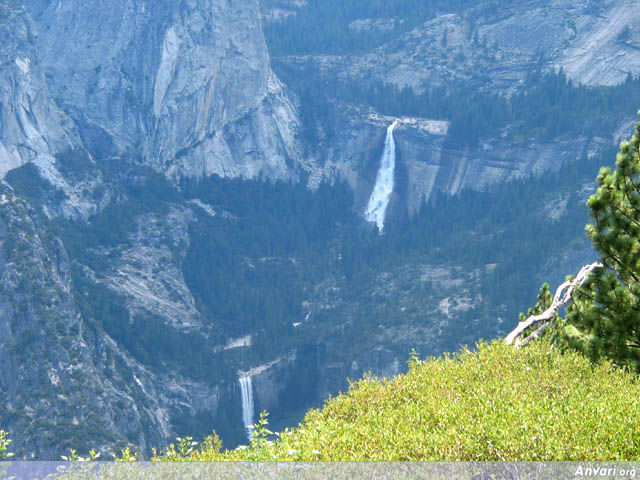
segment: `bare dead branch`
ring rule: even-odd
[[[575,287],[582,285],[586,280],[589,273],[595,269],[604,266],[600,263],[596,262],[582,267],[575,279],[571,281],[566,281],[559,286],[555,293],[551,306],[541,313],[537,315],[532,315],[524,321],[519,324],[505,339],[508,344],[512,344],[518,339],[515,346],[523,346],[527,344],[535,338],[538,338],[549,325],[559,308],[565,305],[570,299]],[[519,335],[533,325],[543,322],[546,322],[530,335],[523,341],[518,340]]]
[[[547,321],[541,325],[533,332],[524,339],[517,343],[518,346],[525,346],[532,341],[542,336],[545,330],[551,325],[552,321]]]

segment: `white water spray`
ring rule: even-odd
[[[375,185],[367,206],[365,213],[365,219],[370,222],[376,223],[379,233],[383,233],[385,215],[394,186],[395,154],[395,143],[393,135],[393,131],[399,121],[395,120],[387,129],[384,150],[377,176]]]
[[[253,420],[254,410],[252,382],[250,375],[240,376],[239,383],[241,391],[242,411],[242,419],[247,432],[248,439],[251,440],[251,435],[253,428],[254,418]]]

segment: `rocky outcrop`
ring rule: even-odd
[[[126,298],[131,315],[141,314],[154,315],[162,319],[173,328],[187,331],[201,327],[201,317],[195,305],[195,301],[184,280],[180,265],[189,242],[188,224],[196,219],[190,210],[174,208],[168,215],[161,217],[151,214],[145,215],[137,220],[137,231],[132,235],[131,243],[118,249],[117,258],[103,279],[98,280]],[[112,258],[117,256],[110,252]]]
[[[0,3],[0,42],[3,46],[0,52],[0,178],[4,177],[7,172],[28,162],[41,158],[50,158],[57,153],[78,146],[79,138],[72,122],[56,105],[50,97],[36,47],[36,31],[33,23],[22,7],[15,6],[13,2],[4,2]]]
[[[69,448],[97,448],[105,453],[117,446],[133,445],[137,451],[149,455],[150,448],[170,442],[174,436],[173,417],[200,411],[217,412],[225,388],[192,381],[168,370],[159,375],[137,361],[88,317],[81,315],[75,300],[71,274],[72,265],[61,241],[43,239],[37,213],[4,182],[0,187],[0,329],[4,332],[0,339],[0,417],[4,429],[11,430],[15,450],[21,456],[28,453],[31,457],[53,459]],[[80,438],[86,439],[86,445],[77,445]]]
[[[98,157],[126,154],[163,172],[171,178],[198,177],[214,174],[227,177],[257,178],[294,178],[305,167],[295,135],[298,128],[296,107],[270,68],[268,52],[262,35],[259,8],[256,0],[236,5],[212,0],[186,0],[181,2],[120,0],[109,2],[72,0],[64,3],[43,0],[29,3],[27,7],[38,27],[37,42],[51,92],[61,106],[76,122],[87,148]]]
[[[266,23],[274,22],[278,22],[295,15],[298,9],[307,4],[307,0],[261,0],[260,3],[263,19]]]
[[[615,85],[623,82],[628,74],[640,75],[640,37],[637,32],[640,21],[640,3],[636,0],[625,2],[597,2],[586,0],[555,0],[551,2],[535,0],[524,4],[516,2],[502,2],[498,8],[492,9],[481,3],[459,12],[442,14],[370,52],[356,56],[321,55],[314,57],[304,57],[304,61],[312,60],[325,71],[340,72],[341,76],[356,78],[376,78],[402,87],[407,86],[419,90],[458,81],[470,82],[480,87],[507,92],[516,87],[535,66],[550,70],[562,68],[575,81],[592,85]],[[360,19],[355,22],[361,29],[368,25],[377,26],[382,19]],[[288,58],[286,62],[298,62],[301,58]]]
[[[581,15],[574,21],[575,37],[557,60],[557,64],[562,67],[572,79],[590,85],[616,85],[622,83],[629,74],[636,76],[640,75],[640,36],[638,32],[640,25],[640,2],[635,1],[627,2],[605,2],[605,6],[595,15]]]
[[[529,143],[521,143],[502,138],[492,138],[477,144],[467,145],[447,138],[447,122],[424,119],[398,117],[399,123],[395,130],[397,187],[392,198],[391,209],[397,213],[404,209],[412,216],[434,192],[439,191],[454,195],[464,189],[485,191],[495,184],[559,169],[565,163],[592,156],[610,144],[610,139],[594,137],[562,138],[544,142],[534,140]],[[339,117],[340,131],[350,131],[350,135],[338,136],[328,148],[323,170],[325,178],[345,178],[354,191],[356,210],[363,212],[372,190],[383,147],[384,133],[387,127],[395,118],[376,115],[354,117]]]

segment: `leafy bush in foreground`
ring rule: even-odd
[[[636,400],[640,395],[640,387],[634,374],[615,369],[610,363],[593,364],[580,353],[555,351],[546,341],[535,342],[526,349],[515,349],[498,340],[490,344],[480,343],[477,352],[465,351],[454,356],[424,361],[411,360],[409,372],[385,383],[372,379],[364,379],[352,384],[349,392],[329,400],[323,409],[310,411],[298,428],[281,433],[279,441],[269,442],[255,437],[250,447],[220,453],[217,441],[181,458],[195,460],[562,460],[640,460],[640,405]],[[181,459],[178,454],[158,459]]]

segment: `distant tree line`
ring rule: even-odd
[[[429,88],[424,93],[417,93],[410,87],[399,88],[379,80],[347,80],[328,78],[309,63],[297,72],[283,67],[278,71],[300,97],[305,139],[312,144],[318,141],[317,130],[320,124],[331,139],[334,133],[331,127],[331,112],[335,101],[373,107],[377,112],[392,116],[416,116],[450,121],[449,138],[455,142],[470,143],[503,135],[516,142],[546,141],[565,136],[610,137],[623,119],[635,115],[635,105],[640,105],[640,79],[628,76],[625,82],[613,87],[594,87],[577,84],[566,77],[563,71],[544,73],[538,70],[531,72],[518,92],[508,97],[498,93],[480,91],[462,83]]]
[[[465,7],[478,3],[471,0],[431,0],[427,2],[419,0],[310,0],[295,15],[277,23],[265,25],[265,34],[271,53],[276,56],[283,55],[326,54],[352,54],[370,50],[435,17],[440,14],[456,12]],[[381,19],[394,22],[393,28],[380,31],[358,31],[349,28],[350,23],[359,19]],[[489,0],[472,12],[479,16],[490,15],[498,11],[499,6],[512,0]]]

